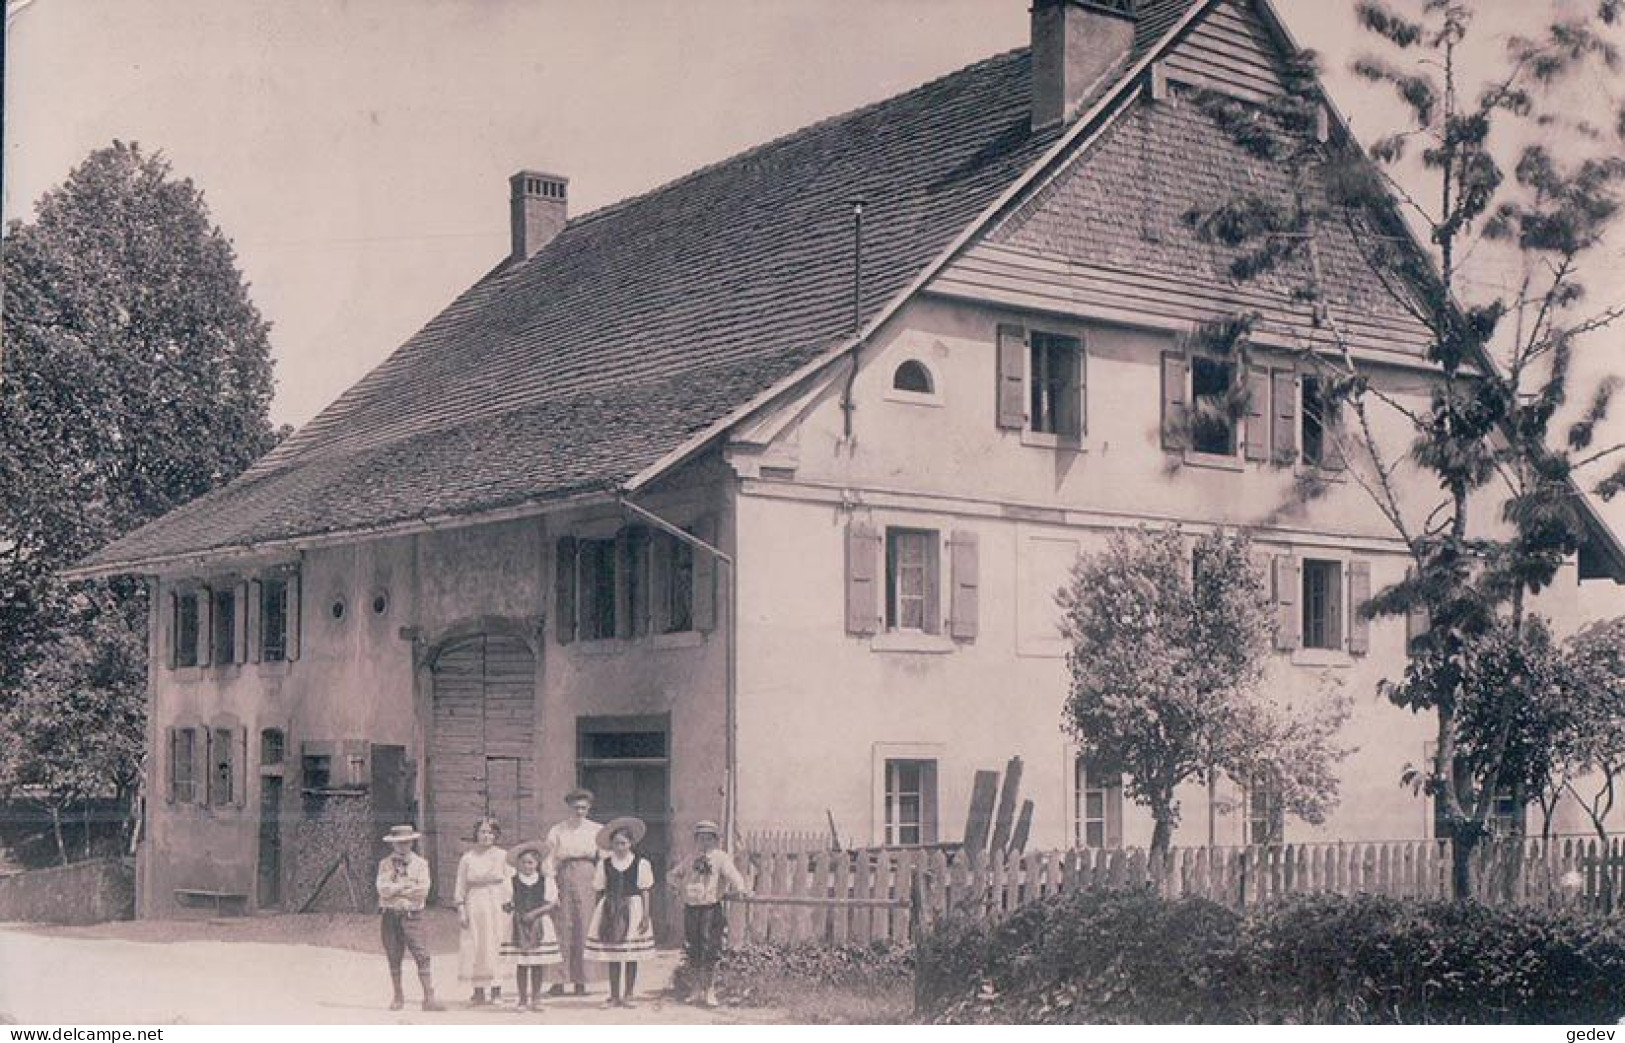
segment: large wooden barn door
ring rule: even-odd
[[[522,639],[499,635],[479,635],[450,644],[436,659],[434,670],[434,720],[429,779],[437,899],[449,902],[458,859],[469,846],[474,823],[483,816],[495,816],[501,824],[503,846],[534,837],[532,775],[535,721],[534,657]]]

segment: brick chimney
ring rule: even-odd
[[[1084,95],[1130,51],[1134,41],[1136,0],[1031,0],[1032,97],[1031,124],[1035,130],[1074,118]]]
[[[540,250],[564,228],[567,220],[567,189],[568,179],[539,171],[522,170],[510,177],[511,199],[511,259],[515,262],[526,260]]]

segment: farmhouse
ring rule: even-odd
[[[1283,277],[1232,283],[1225,251],[1199,241],[1181,217],[1248,184],[1283,184],[1283,174],[1239,148],[1194,99],[1197,90],[1257,103],[1280,91],[1288,38],[1266,0],[1034,0],[1031,47],[993,57],[902,95],[817,124],[624,202],[571,218],[566,177],[524,170],[511,179],[512,252],[392,356],[237,480],[105,548],[75,574],[143,574],[151,596],[151,749],[138,890],[145,916],[200,899],[295,908],[364,874],[379,822],[419,821],[438,880],[447,880],[477,815],[496,814],[510,838],[539,835],[576,784],[597,790],[600,812],[643,815],[656,865],[696,819],[725,817],[735,830],[836,828],[847,843],[911,845],[959,840],[974,773],[1022,757],[1033,846],[1145,844],[1151,822],[1070,748],[1059,724],[1067,677],[1054,597],[1076,556],[1123,526],[1253,526],[1283,623],[1269,684],[1307,694],[1334,677],[1354,699],[1339,809],[1323,827],[1275,820],[1268,793],[1235,782],[1187,795],[1178,843],[1422,838],[1434,827],[1428,802],[1397,783],[1423,757],[1431,726],[1374,694],[1406,661],[1406,619],[1362,620],[1356,606],[1405,573],[1405,552],[1353,478],[1370,461],[1321,420],[1315,374],[1300,361],[1333,319],[1374,379],[1399,402],[1427,399],[1426,334],[1365,263],[1351,232],[1326,246],[1333,296],[1320,313],[1293,298]],[[1537,607],[1571,626],[1580,579],[1625,577],[1622,545],[1593,518],[1590,542]],[[1264,316],[1251,369],[1205,350],[1193,330],[1246,308]],[[1407,506],[1425,515],[1436,491],[1419,474],[1401,474]],[[1242,381],[1254,392],[1246,417],[1210,408]],[[1402,447],[1407,432],[1390,416],[1381,431]],[[1326,134],[1346,133],[1328,106]]]

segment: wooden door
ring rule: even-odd
[[[670,773],[668,720],[664,716],[652,718],[582,718],[578,723],[578,782],[595,794],[594,817],[603,822],[620,815],[636,815],[648,825],[648,831],[637,852],[649,861],[656,875],[651,914],[660,944],[675,944],[681,940],[680,910],[673,907],[664,882],[671,852],[669,779]]]
[[[534,796],[531,783],[535,732],[534,658],[523,640],[503,635],[479,635],[450,644],[436,659],[434,670],[434,717],[429,772],[429,802],[433,819],[430,830],[436,897],[449,897],[459,858],[469,846],[474,824],[484,815],[498,818],[505,846],[532,836],[538,824],[531,821]]]
[[[281,776],[266,775],[261,777],[258,834],[257,881],[256,902],[258,908],[265,909],[280,907],[281,902],[282,857],[281,852],[281,810],[283,791],[283,780]]]

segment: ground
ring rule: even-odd
[[[345,914],[293,915],[184,921],[141,921],[80,927],[0,924],[0,1019],[20,1024],[268,1024],[471,1024],[738,1024],[782,1021],[778,1012],[740,1009],[703,1010],[664,995],[677,962],[676,952],[662,952],[639,973],[640,1005],[631,1010],[605,1010],[606,986],[602,979],[592,984],[590,996],[549,999],[545,1014],[468,1007],[468,991],[456,981],[456,918],[447,910],[432,912],[431,934],[437,992],[449,1010],[437,1015],[418,1010],[419,993],[410,958],[407,962],[407,1010],[389,1012],[390,989],[375,916]]]

